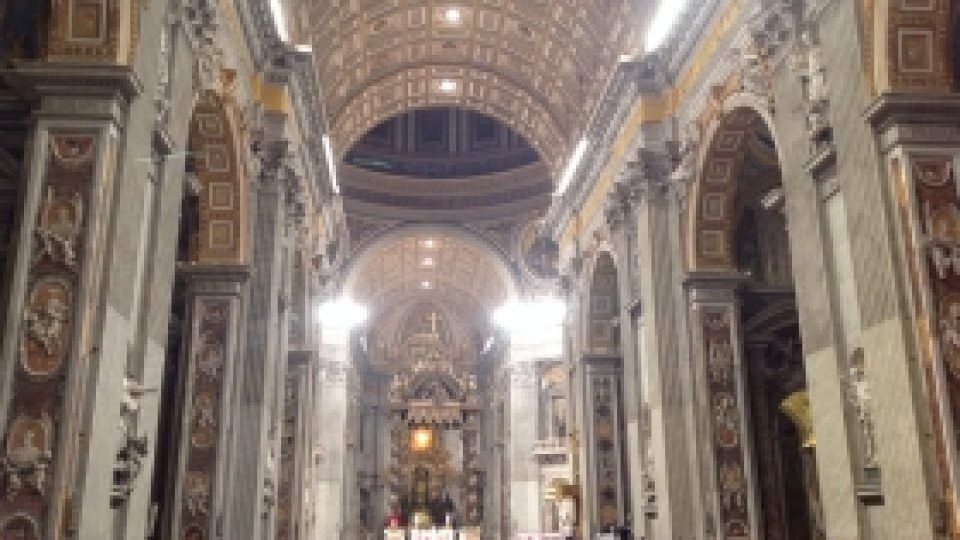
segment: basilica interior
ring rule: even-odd
[[[956,0],[0,0],[0,540],[613,540],[960,540],[960,3]]]

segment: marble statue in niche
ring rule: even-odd
[[[847,389],[848,399],[855,411],[861,434],[862,450],[862,464],[864,468],[876,468],[877,466],[872,406],[872,398],[864,367],[865,361],[863,348],[857,348],[853,353],[850,360],[849,374],[847,378]]]

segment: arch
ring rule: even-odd
[[[687,209],[688,235],[686,244],[688,269],[692,271],[735,271],[736,267],[733,239],[737,225],[735,207],[740,178],[748,144],[764,128],[772,135],[778,161],[782,162],[770,112],[766,107],[758,106],[756,97],[749,94],[736,94],[727,99],[707,130],[706,144],[699,159],[696,181],[691,188],[691,204]]]
[[[588,282],[587,305],[585,311],[586,348],[589,352],[602,353],[614,353],[620,351],[620,338],[618,330],[618,323],[620,314],[619,303],[619,274],[613,254],[609,251],[599,251],[594,259]]]
[[[242,262],[246,255],[245,217],[246,213],[245,174],[239,155],[236,132],[227,107],[223,99],[213,91],[206,91],[199,95],[194,106],[189,125],[187,172],[195,177],[199,200],[199,222],[198,232],[191,242],[190,261],[205,263],[233,263]]]
[[[875,94],[895,92],[925,93],[950,91],[953,83],[950,48],[952,44],[951,34],[957,30],[951,26],[951,0],[904,1],[900,0],[874,0],[873,9],[865,12],[865,57],[866,69]]]
[[[562,159],[571,143],[568,133],[546,106],[528,91],[511,80],[488,71],[472,67],[429,65],[402,69],[371,84],[345,102],[333,123],[333,133],[338,144],[337,153],[340,158],[367,132],[385,120],[406,112],[440,106],[456,106],[494,117],[519,133],[539,154],[550,170],[553,177],[557,179]],[[445,79],[456,81],[457,89],[452,93],[440,92],[439,85]]]
[[[361,244],[353,247],[349,256],[343,261],[342,284],[341,289],[346,293],[352,293],[359,276],[358,270],[366,265],[371,264],[376,257],[378,249],[392,242],[397,242],[412,235],[427,236],[444,236],[452,238],[488,255],[497,276],[504,285],[507,299],[517,298],[521,292],[521,277],[515,265],[511,264],[509,255],[505,253],[489,239],[462,227],[446,224],[442,225],[426,224],[403,224],[383,231],[374,235]]]

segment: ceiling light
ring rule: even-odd
[[[508,304],[497,309],[493,315],[494,322],[505,329],[514,332],[521,332],[559,325],[563,323],[566,313],[566,305],[562,300],[550,297],[526,302],[517,302]]]
[[[494,322],[504,330],[509,337],[512,360],[520,362],[530,360],[560,357],[563,351],[564,322],[566,317],[566,305],[561,299],[551,297],[531,301],[510,303],[496,310],[493,315]]]
[[[652,52],[660,47],[674,28],[680,15],[687,4],[687,0],[665,0],[661,1],[657,12],[650,24],[648,29],[645,43],[647,52]]]
[[[421,282],[421,288],[425,290],[431,290],[433,286],[431,282],[427,280],[425,280]]]
[[[283,8],[281,4],[281,0],[270,0],[270,7],[276,30],[281,40],[285,42],[289,41],[289,36],[284,13]]]
[[[456,7],[450,7],[445,10],[444,14],[444,18],[448,23],[453,24],[458,24],[461,20],[462,16],[460,8]]]
[[[323,303],[319,308],[319,317],[322,327],[348,330],[365,323],[368,317],[368,312],[366,308],[346,298],[337,298]]]
[[[425,257],[422,261],[422,266],[427,267],[431,267],[435,266],[435,260],[431,257]]]
[[[448,79],[442,79],[439,84],[439,90],[444,93],[451,93],[457,90],[457,84],[455,81]]]
[[[340,192],[335,161],[332,147],[332,143],[329,135],[323,135],[322,140],[323,149],[327,163],[328,171],[332,190],[335,194],[339,194]]]
[[[427,239],[423,242],[423,246],[428,249],[432,249],[436,247],[436,243],[435,240],[431,239]]]
[[[562,195],[566,190],[580,166],[581,163],[589,146],[589,141],[584,138],[579,141],[562,175],[556,191],[556,195]]]

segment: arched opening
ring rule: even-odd
[[[609,253],[603,252],[598,256],[592,277],[589,296],[587,331],[587,342],[589,351],[597,354],[618,354],[620,350],[619,315],[619,295],[617,269],[613,259]]]
[[[698,196],[693,220],[695,237],[691,241],[694,248],[690,263],[694,270],[726,273],[743,277],[737,293],[740,307],[739,335],[745,367],[745,407],[748,420],[752,463],[746,464],[756,475],[758,510],[762,537],[773,539],[820,538],[823,530],[808,395],[793,278],[790,246],[787,232],[782,178],[775,140],[763,118],[752,109],[742,107],[729,111],[720,121],[703,162],[703,176],[696,187]]]

